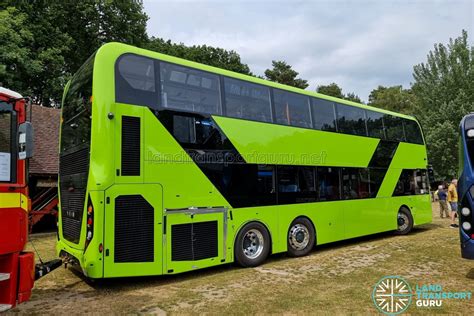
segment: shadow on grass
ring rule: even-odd
[[[239,267],[235,264],[231,263],[182,273],[175,275],[147,276],[139,277],[128,277],[92,280],[86,277],[78,270],[74,268],[70,269],[75,275],[91,287],[91,289],[99,291],[116,290],[128,290],[134,288],[140,287],[144,288],[149,287],[157,287],[172,284],[179,285],[180,283],[189,281],[195,279],[217,275],[227,271],[233,271],[237,272],[241,269],[242,273],[247,269]],[[378,241],[383,239],[404,237],[393,234],[395,232],[386,232],[330,243],[315,247],[312,253],[324,252],[354,246],[366,242]],[[415,227],[409,235],[417,235],[442,227],[442,225],[430,223],[419,227]],[[285,253],[281,253],[270,256],[265,263],[285,262],[284,261],[294,260],[294,258],[287,257]],[[474,279],[474,270],[472,273]],[[69,287],[76,285],[75,283]]]
[[[466,275],[466,278],[473,280],[474,280],[474,268],[472,269],[470,269]]]

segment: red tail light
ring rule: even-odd
[[[93,225],[94,209],[89,195],[87,207],[87,219],[86,236],[84,252],[85,252],[93,237]]]

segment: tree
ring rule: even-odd
[[[31,96],[36,103],[47,105],[59,105],[66,82],[82,63],[104,43],[110,41],[119,41],[143,47],[147,39],[146,30],[146,22],[148,18],[143,12],[143,7],[141,1],[124,1],[86,0],[73,2],[67,1],[1,1],[0,34],[2,41],[0,48],[1,61],[4,74],[2,78],[3,84],[24,94]],[[19,33],[12,38],[11,33]]]
[[[416,103],[416,97],[410,89],[405,89],[400,85],[388,87],[380,86],[379,85],[376,89],[372,90],[369,96],[369,105],[380,108],[397,112],[408,114],[413,114],[415,109]]]
[[[412,90],[418,101],[415,113],[423,126],[428,149],[429,160],[433,167],[436,175],[440,180],[448,179],[457,175],[458,155],[458,126],[461,119],[464,115],[474,110],[474,52],[474,46],[469,46],[467,31],[463,30],[461,36],[455,39],[450,39],[448,45],[436,44],[433,51],[429,52],[426,63],[415,65],[413,74],[415,81],[412,86]]]
[[[335,83],[332,83],[328,85],[321,85],[317,86],[316,91],[319,93],[329,96],[331,96],[359,103],[363,103],[359,96],[352,92],[345,94],[343,92],[341,88]]]
[[[296,78],[299,73],[292,69],[293,68],[284,61],[272,61],[272,69],[267,69],[264,73],[266,79],[272,81],[292,86],[303,89],[307,88],[308,86],[307,80],[299,79],[301,78]]]
[[[344,98],[344,94],[343,96],[342,90],[336,83],[332,83],[328,85],[321,85],[317,86],[316,91],[319,93],[329,96],[337,97],[338,98]]]
[[[147,49],[177,57],[186,59],[205,64],[248,75],[252,75],[252,74],[248,65],[243,63],[242,62],[239,54],[232,50],[228,51],[224,49],[205,45],[186,46],[182,43],[174,43],[169,40],[165,41],[164,39],[152,37],[149,42],[145,45]]]
[[[360,98],[359,96],[352,92],[348,93],[344,96],[344,99],[354,102],[359,103],[364,103]]]

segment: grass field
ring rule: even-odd
[[[10,311],[22,314],[76,314],[89,313],[166,314],[260,314],[275,313],[298,314],[313,314],[317,312],[327,314],[377,314],[371,296],[374,285],[385,275],[398,275],[404,277],[412,286],[431,283],[441,284],[444,291],[474,291],[474,262],[460,258],[458,229],[449,229],[449,220],[439,218],[437,205],[433,204],[433,223],[416,228],[409,236],[398,236],[388,233],[317,247],[309,256],[301,258],[288,258],[283,255],[273,256],[263,265],[257,268],[245,269],[230,265],[174,276],[116,279],[93,283],[87,282],[79,275],[70,270],[60,268],[36,283],[31,300]],[[416,307],[414,302],[407,311],[412,314],[430,313],[471,314],[474,310],[474,298],[469,301],[455,300],[444,300],[442,307],[432,308]],[[55,235],[30,237],[44,260],[54,259]]]

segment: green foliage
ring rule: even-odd
[[[11,6],[0,11],[0,85],[4,85],[16,90],[26,93],[30,93],[27,83],[21,80],[21,78],[30,77],[33,69],[38,67],[33,60],[31,53],[24,43],[32,41],[33,36],[26,26],[26,15],[21,13],[16,9]]]
[[[2,42],[0,49],[0,71],[3,85],[32,97],[35,102],[46,106],[53,105],[59,105],[62,95],[63,88],[70,77],[90,55],[98,49],[103,43],[111,41],[119,41],[139,46],[144,45],[147,39],[146,30],[146,22],[148,18],[143,11],[142,1],[125,1],[85,0],[83,1],[1,1],[2,10],[0,14],[0,38]]]
[[[342,90],[336,83],[332,83],[328,85],[321,85],[317,86],[316,91],[319,93],[326,95],[335,97],[340,98],[342,99],[344,96],[342,92]]]
[[[415,109],[416,103],[416,97],[410,89],[405,89],[400,85],[389,87],[379,86],[370,93],[369,98],[369,105],[380,108],[397,112],[407,114],[413,114]]]
[[[433,51],[428,54],[426,63],[422,63],[414,67],[414,82],[412,90],[418,101],[415,113],[423,126],[428,148],[429,160],[434,167],[435,175],[440,179],[448,179],[457,175],[458,155],[458,128],[460,120],[465,114],[474,111],[474,46],[469,45],[467,32],[463,31],[460,37],[450,40],[448,45],[436,44]]]
[[[299,73],[292,69],[293,68],[284,61],[272,61],[272,69],[268,69],[264,71],[265,79],[287,85],[303,89],[307,88],[308,86],[307,80],[299,79],[301,78],[296,78]]]
[[[316,91],[319,93],[330,96],[336,97],[341,99],[345,99],[351,101],[359,103],[363,103],[359,96],[352,92],[343,95],[343,91],[336,83],[332,83],[328,85],[321,85],[317,86]]]
[[[352,92],[348,93],[344,96],[344,99],[354,102],[359,103],[363,103],[363,102],[360,98],[359,96]]]
[[[252,75],[249,66],[241,62],[240,55],[233,50],[229,51],[219,48],[203,45],[186,46],[182,43],[177,44],[170,41],[171,40],[165,41],[164,39],[152,37],[149,42],[145,46],[147,49],[185,59],[221,68],[248,75]]]

